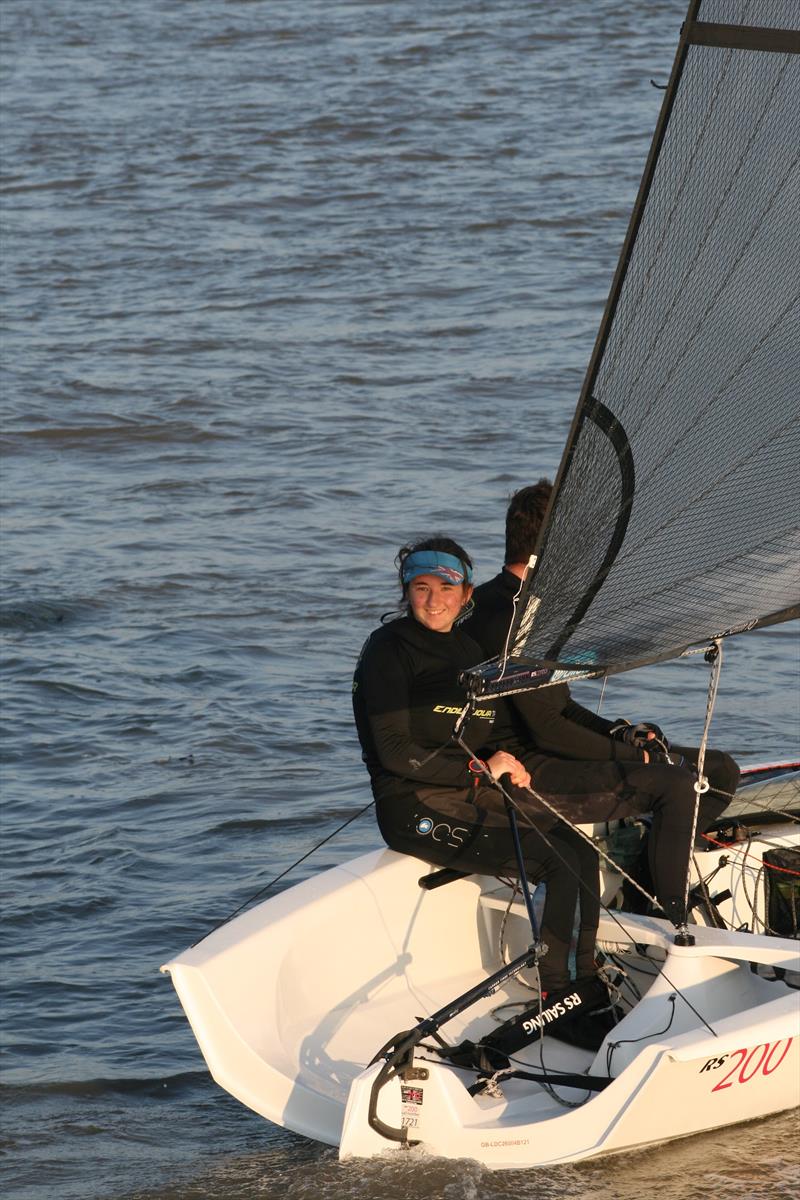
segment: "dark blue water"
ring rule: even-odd
[[[360,643],[396,598],[391,559],[408,536],[445,529],[469,546],[485,579],[501,561],[503,507],[510,491],[556,469],[661,98],[683,12],[683,0],[524,3],[520,0],[170,0],[4,0],[2,26],[3,588],[4,1111],[5,1193],[20,1200],[195,1197],[581,1197],[630,1200],[658,1189],[671,1198],[787,1195],[794,1187],[792,1117],[630,1157],[543,1172],[491,1176],[474,1164],[408,1161],[340,1166],[333,1152],[266,1124],[212,1085],[172,990],[156,968],[330,832],[370,798],[350,721],[349,678]],[[716,741],[750,761],[783,754],[797,739],[796,642],[786,626],[730,645],[714,727]],[[702,723],[707,669],[694,659],[611,681],[605,710],[660,718],[677,740],[697,739]],[[366,816],[294,873],[297,879],[378,843]]]

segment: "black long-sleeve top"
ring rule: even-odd
[[[572,698],[567,683],[547,686],[511,697],[508,702],[520,722],[526,738],[542,753],[570,759],[593,760],[643,761],[643,754],[639,749],[612,738],[610,733],[613,723],[588,710]],[[460,627],[482,647],[484,659],[503,653],[513,611],[513,601],[520,585],[520,579],[505,567],[499,575],[475,589],[473,596],[474,612]]]
[[[409,616],[390,621],[372,633],[363,647],[353,680],[353,709],[363,756],[377,798],[397,791],[398,780],[424,786],[468,787],[474,778],[468,767],[468,756],[450,738],[457,717],[466,702],[465,690],[458,683],[459,673],[482,659],[481,647],[460,628],[445,634],[429,630]],[[501,747],[512,753],[521,748],[514,739],[505,705],[494,702],[477,705],[464,730],[465,743],[484,759]]]

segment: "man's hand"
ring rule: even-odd
[[[657,724],[646,722],[641,722],[634,725],[624,719],[619,719],[610,732],[612,737],[623,742],[641,749],[648,749],[657,750],[664,754],[668,754],[669,748],[669,743],[665,735]],[[655,745],[649,746],[652,741]]]

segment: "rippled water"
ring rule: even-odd
[[[640,1197],[658,1189],[671,1198],[787,1195],[795,1187],[791,1117],[614,1160],[533,1173],[488,1174],[474,1164],[406,1160],[339,1166],[333,1152],[260,1121],[211,1083],[171,988],[156,968],[290,864],[369,799],[350,717],[349,677],[360,642],[395,600],[391,558],[407,536],[445,528],[468,544],[485,579],[497,569],[507,493],[556,468],[661,98],[683,12],[682,0],[638,4],[505,0],[170,0],[3,0],[2,25],[3,379],[4,903],[5,1193],[22,1198],[309,1197]],[[796,642],[786,626],[731,645],[715,725],[716,740],[749,760],[782,754],[796,738]],[[606,705],[661,718],[679,739],[699,734],[706,672],[694,661],[612,680]],[[378,843],[368,816],[296,870],[295,879]]]

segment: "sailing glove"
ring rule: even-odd
[[[664,755],[668,755],[669,749],[669,743],[665,735],[659,726],[653,723],[641,722],[634,725],[625,719],[619,719],[610,730],[611,736],[623,742],[641,749],[651,750]]]

